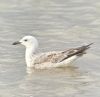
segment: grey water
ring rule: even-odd
[[[100,97],[100,0],[0,0],[0,97]],[[13,42],[21,38],[26,35],[32,35],[36,37],[39,41],[39,48],[37,53],[50,51],[57,50],[64,50],[69,48],[78,47],[82,45],[94,42],[94,43],[84,56],[74,62],[71,67],[64,68],[60,68],[44,70],[27,70],[26,65],[24,58],[24,52],[25,48],[22,46],[12,46]]]

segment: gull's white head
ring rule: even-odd
[[[36,38],[32,36],[26,36],[24,37],[19,41],[13,43],[13,45],[21,44],[25,46],[27,48],[32,48],[36,49],[38,46],[38,42]]]
[[[36,38],[32,36],[26,36],[24,37],[20,40],[16,42],[13,43],[13,45],[21,44],[25,46],[26,48],[25,58],[26,58],[27,67],[33,67],[33,55],[37,49],[38,47],[38,42]]]

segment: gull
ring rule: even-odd
[[[53,68],[56,67],[65,67],[70,65],[68,64],[70,64],[78,58],[85,54],[86,54],[86,50],[90,48],[90,44],[91,45],[94,43],[87,44],[89,45],[85,45],[75,48],[68,49],[61,51],[54,51],[46,52],[38,54],[36,54],[36,51],[38,47],[38,43],[37,39],[33,36],[26,36],[24,37],[20,40],[13,43],[13,45],[21,44],[25,46],[26,48],[25,54],[25,58],[27,66],[27,67],[32,68],[30,67],[37,69]]]

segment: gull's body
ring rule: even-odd
[[[92,43],[88,45],[79,47],[78,48],[74,48],[63,51],[57,51],[47,52],[39,54],[35,54],[36,51],[38,47],[38,42],[36,38],[32,36],[25,36],[25,37],[20,40],[20,41],[12,43],[14,44],[12,45],[20,44],[24,45],[26,48],[25,57],[27,65],[27,67],[32,67],[38,69],[50,68],[55,67],[65,67],[67,66],[79,57],[82,56]]]
[[[78,56],[74,56],[66,60],[62,61],[63,59],[66,55],[63,54],[62,51],[54,51],[50,52],[47,52],[35,55],[33,55],[31,62],[29,64],[31,63],[31,65],[30,66],[28,65],[28,67],[31,67],[31,66],[38,69],[50,68],[55,67],[65,67],[69,65],[69,63],[70,63],[76,59],[78,58]],[[27,58],[26,59],[27,61]],[[29,60],[28,61],[29,63]]]

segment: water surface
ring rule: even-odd
[[[100,97],[100,47],[100,1],[98,0],[0,0],[0,97]],[[22,46],[13,46],[10,44],[26,35],[34,35],[38,39],[40,44],[38,52],[42,52],[54,50],[61,50],[72,47],[76,47],[85,44],[89,43],[94,42],[94,44],[90,50],[88,50],[88,54],[84,56],[72,64],[73,66],[66,68],[61,68],[45,70],[33,70],[31,74],[28,74],[27,71],[25,62],[24,57],[24,52],[25,48]]]

